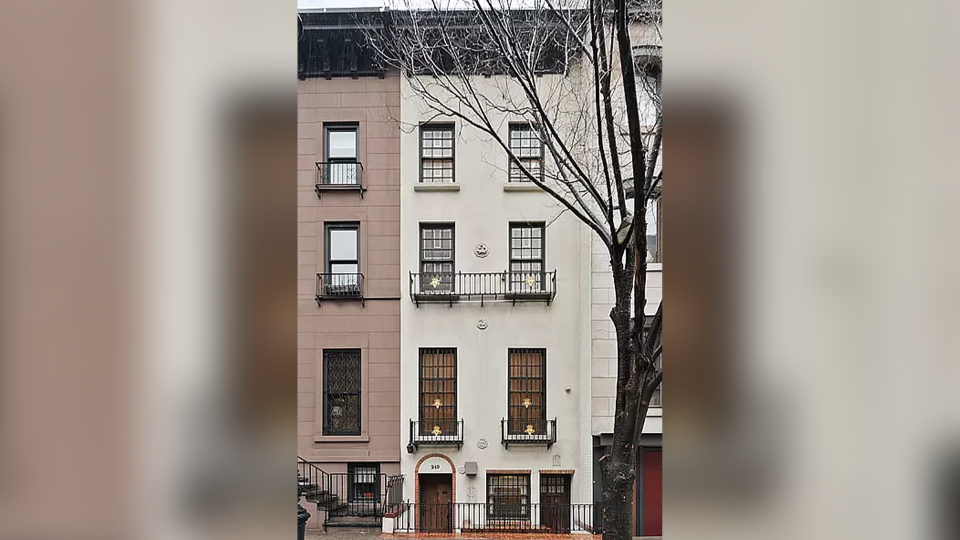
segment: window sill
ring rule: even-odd
[[[314,442],[323,443],[348,442],[369,442],[370,438],[369,435],[347,436],[327,436],[316,434],[314,436]]]
[[[650,272],[662,272],[662,263],[647,263],[647,271]]]
[[[650,407],[647,412],[647,416],[650,417],[662,417],[662,407]]]
[[[542,192],[543,190],[539,187],[532,183],[528,183],[517,182],[513,183],[508,183],[503,185],[503,192]]]
[[[419,183],[414,185],[414,190],[418,192],[456,192],[460,191],[460,185],[455,183]]]

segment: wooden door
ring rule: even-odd
[[[662,536],[662,450],[645,450],[643,456],[643,494],[642,535],[647,536]]]
[[[419,530],[426,532],[452,532],[452,474],[420,474],[420,495]]]
[[[571,479],[569,475],[549,474],[541,474],[540,478],[541,486],[540,495],[541,525],[552,533],[557,534],[565,534],[570,532],[571,505],[570,496],[570,483]]]

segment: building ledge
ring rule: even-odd
[[[526,183],[517,182],[513,183],[508,183],[503,185],[503,192],[542,192],[543,190],[536,185],[531,183]]]
[[[455,183],[445,183],[429,184],[419,183],[414,185],[414,190],[418,192],[456,192],[460,191],[460,185]]]
[[[318,434],[314,434],[314,442],[322,443],[343,442],[369,442],[370,438],[369,435],[349,436],[326,436]]]

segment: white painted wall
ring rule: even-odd
[[[581,469],[581,363],[589,361],[580,342],[590,337],[582,333],[581,320],[590,307],[581,301],[581,260],[588,255],[582,247],[580,222],[560,209],[559,205],[543,192],[505,192],[507,157],[490,142],[479,139],[476,131],[457,122],[455,174],[459,192],[418,192],[413,189],[419,182],[419,135],[416,129],[401,133],[401,274],[405,285],[419,266],[419,223],[426,221],[451,221],[456,223],[456,270],[489,273],[508,269],[508,222],[523,220],[546,221],[546,270],[557,270],[557,294],[553,303],[490,303],[422,304],[417,308],[404,287],[404,300],[401,304],[401,415],[404,446],[409,438],[409,420],[418,418],[418,356],[420,347],[456,347],[458,352],[458,410],[465,423],[465,445],[459,452],[456,447],[424,448],[413,454],[402,452],[401,468],[405,478],[405,497],[414,499],[415,463],[433,450],[449,456],[459,469],[466,461],[477,461],[480,473],[474,478],[457,473],[455,501],[470,502],[467,494],[475,488],[477,503],[486,500],[485,469],[531,469],[531,501],[539,501],[539,469],[575,469],[572,503],[593,502],[577,494],[590,492],[580,484],[591,480]],[[507,349],[513,347],[538,347],[547,349],[547,418],[558,418],[558,441],[553,447],[513,445],[507,450],[501,444],[501,420],[507,413]],[[411,93],[408,82],[402,82],[401,120],[407,129],[433,117],[422,102]],[[490,251],[486,259],[474,256],[474,246],[484,242]],[[485,318],[488,328],[479,331],[477,321]],[[503,137],[507,136],[507,118],[502,118]],[[487,442],[485,450],[478,447],[480,438]],[[559,456],[560,466],[555,468],[553,456]]]
[[[615,330],[609,314],[615,302],[612,273],[606,248],[596,235],[591,234],[591,273],[590,288],[585,297],[590,298],[591,352],[591,387],[592,434],[613,433],[616,389],[617,346]],[[649,263],[648,268],[646,290],[647,302],[644,311],[650,317],[655,314],[662,299],[662,263]],[[662,433],[662,408],[650,408],[642,433]]]

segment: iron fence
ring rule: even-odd
[[[485,503],[462,503],[428,504],[406,502],[390,506],[386,519],[394,519],[394,532],[441,532],[462,533],[466,532],[545,533],[557,534],[578,533],[602,534],[602,514],[596,504],[550,504],[530,503],[522,505],[496,505]]]
[[[413,420],[410,420],[410,444],[415,448],[421,445],[444,446],[454,446],[461,447],[464,439],[464,420],[432,420],[425,423]]]
[[[522,430],[515,430],[511,426],[516,424],[517,418],[501,419],[502,444],[508,448],[510,444],[541,444],[545,445],[549,448],[556,442],[557,438],[556,428],[557,422],[557,418],[550,420],[536,419],[522,420],[526,423]]]
[[[317,174],[316,186],[318,189],[344,187],[353,187],[358,188],[362,185],[363,167],[360,162],[316,162]]]
[[[327,513],[327,518],[341,516],[382,517],[386,509],[392,504],[396,504],[403,499],[403,476],[380,473],[376,464],[369,467],[359,467],[347,473],[327,473],[315,464],[298,457],[298,493]]]
[[[317,273],[316,295],[318,304],[322,299],[362,299],[363,284],[364,278],[363,273]]]
[[[483,304],[486,300],[529,301],[543,301],[550,303],[556,296],[556,270],[552,271],[522,272],[411,272],[409,286],[411,299],[417,303],[428,302],[479,301]]]

